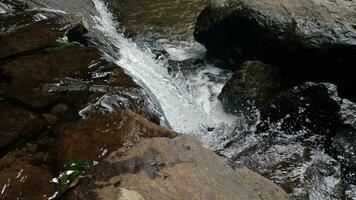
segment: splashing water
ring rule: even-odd
[[[223,74],[223,70],[209,66],[195,74],[190,76],[188,80],[183,77],[173,77],[168,74],[166,62],[155,60],[155,55],[150,52],[148,48],[146,49],[139,48],[136,44],[119,33],[119,25],[115,22],[114,18],[104,3],[99,0],[93,0],[94,4],[99,16],[92,16],[95,23],[95,29],[100,35],[100,41],[107,58],[123,68],[141,85],[148,91],[150,97],[156,99],[172,129],[181,133],[187,133],[195,135],[204,140],[204,142],[211,144],[215,139],[210,137],[217,133],[209,133],[208,129],[212,127],[220,131],[226,131],[233,123],[235,117],[224,113],[216,95],[221,91],[224,83],[216,84],[209,78],[209,74],[217,76]],[[174,51],[174,49],[171,45],[169,51],[178,53],[174,56],[182,59],[182,53],[178,51]],[[229,79],[230,74],[226,74],[225,80]]]

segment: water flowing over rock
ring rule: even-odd
[[[290,0],[286,1],[280,0],[267,1],[255,0],[229,0],[225,1],[219,0],[213,0],[200,15],[197,22],[195,32],[195,38],[206,46],[211,54],[234,64],[236,68],[240,63],[247,60],[260,60],[266,63],[275,65],[280,68],[282,72],[293,76],[290,81],[319,81],[337,83],[343,94],[354,98],[353,87],[355,83],[352,74],[356,52],[356,32],[355,28],[356,8],[356,1],[306,0],[298,1]]]
[[[239,170],[235,171],[229,166],[224,161],[211,151],[202,146],[197,140],[189,136],[183,136],[172,139],[157,138],[144,140],[133,147],[129,149],[114,152],[103,162],[94,167],[91,178],[85,179],[73,190],[68,195],[66,199],[143,199],[171,199],[183,200],[200,199],[237,199],[270,200],[289,199],[284,191],[266,179],[247,170]],[[264,183],[264,187],[259,187]]]

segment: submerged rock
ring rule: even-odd
[[[238,63],[248,60],[258,60],[275,65],[288,75],[293,75],[292,81],[301,81],[301,80],[331,82],[340,85],[341,89],[347,91],[349,96],[355,97],[352,91],[355,84],[352,71],[354,64],[354,55],[356,55],[356,31],[355,27],[356,5],[355,1],[309,0],[296,1],[292,0],[275,0],[271,1],[249,0],[213,0],[199,16],[195,30],[195,38],[206,46],[210,53],[229,62]]]
[[[219,99],[222,101],[225,111],[236,114],[243,112],[252,107],[255,106],[258,108],[262,108],[266,104],[273,98],[278,95],[281,90],[281,81],[279,75],[278,70],[270,65],[266,65],[258,61],[248,61],[243,64],[240,68],[227,83],[224,87],[222,91],[219,95]]]
[[[213,152],[205,148],[195,139],[189,136],[183,136],[174,139],[156,138],[143,140],[132,148],[121,151],[114,152],[106,159],[93,168],[90,178],[83,179],[76,188],[69,192],[66,199],[136,199],[155,199],[170,200],[175,199],[179,200],[206,199],[237,199],[270,200],[289,199],[285,192],[271,182],[251,172],[239,171],[235,171],[219,157]],[[260,183],[267,183],[261,187]],[[254,181],[258,181],[257,185]]]
[[[170,130],[163,128],[132,112],[127,110],[119,112],[111,113],[81,121],[65,129],[60,135],[57,142],[57,147],[58,163],[62,166],[72,160],[100,160],[112,152],[123,146],[129,146],[137,142],[140,138],[155,137],[173,137],[174,134]]]

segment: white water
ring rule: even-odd
[[[113,15],[109,12],[105,4],[99,0],[93,0],[99,16],[93,16],[95,23],[95,30],[99,32],[103,37],[100,42],[104,44],[104,51],[109,59],[126,70],[135,80],[147,90],[151,97],[156,99],[172,129],[178,132],[192,134],[201,138],[205,142],[214,146],[215,134],[207,131],[208,127],[214,127],[216,131],[222,132],[229,131],[229,127],[233,124],[235,117],[227,114],[223,112],[222,107],[216,97],[223,87],[224,83],[216,83],[209,79],[209,75],[221,75],[223,71],[210,65],[193,75],[189,77],[178,76],[174,77],[170,76],[167,71],[167,62],[155,60],[154,55],[147,49],[139,48],[136,44],[119,33],[119,24],[115,22]],[[182,61],[188,53],[183,48],[179,48],[169,45],[168,51],[172,57]],[[192,51],[199,52],[198,47]],[[226,75],[227,80],[230,75]]]

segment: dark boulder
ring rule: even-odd
[[[210,53],[215,56],[236,64],[249,60],[260,60],[280,68],[283,73],[291,77],[291,81],[300,83],[304,81],[331,82],[339,85],[342,93],[355,97],[353,90],[355,83],[352,71],[354,67],[356,51],[356,32],[355,28],[356,8],[356,2],[339,0],[335,1],[327,0],[318,1],[312,0],[295,1],[291,0],[284,1],[280,0],[267,1],[253,0],[229,0],[225,1],[219,0],[213,0],[200,15],[196,24],[195,37],[198,41],[205,45]]]
[[[270,65],[266,65],[258,61],[248,61],[243,64],[240,68],[227,83],[218,97],[222,101],[225,111],[236,114],[243,112],[255,106],[258,108],[262,107],[267,103],[273,98],[279,94],[281,90],[281,83],[278,70]]]
[[[341,123],[340,114],[340,100],[337,96],[336,86],[324,83],[313,83],[309,82],[300,86],[289,89],[282,93],[263,108],[261,110],[261,114],[263,122],[261,126],[263,131],[269,128],[274,127],[292,134],[293,133],[300,133],[300,132],[325,135],[331,135]]]

